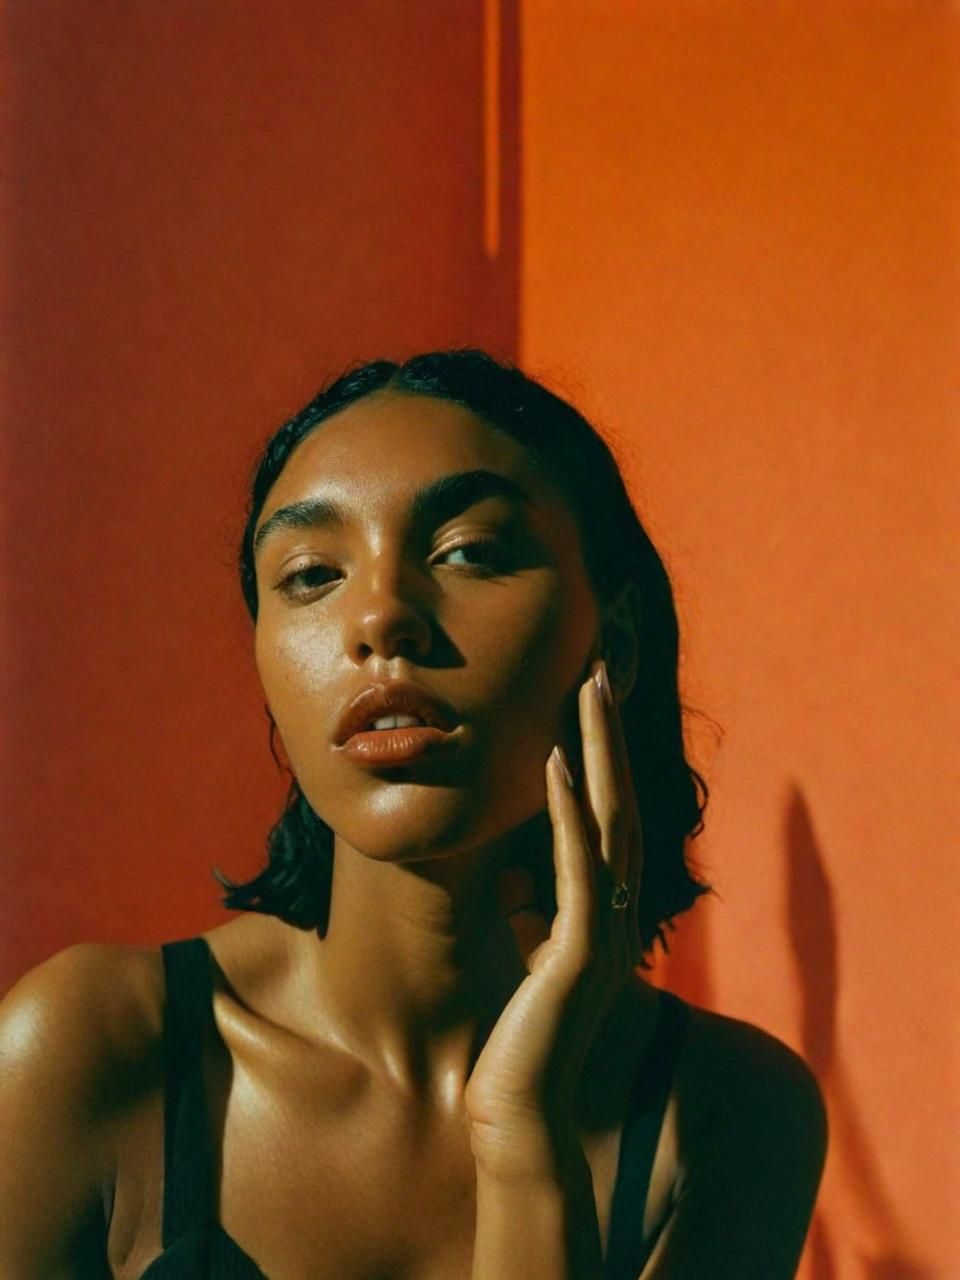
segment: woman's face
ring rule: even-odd
[[[369,395],[326,420],[296,448],[270,492],[258,520],[259,532],[279,509],[320,498],[339,507],[343,520],[314,527],[271,526],[257,551],[258,606],[256,660],[267,701],[300,786],[312,807],[341,840],[375,860],[412,861],[451,854],[500,838],[545,808],[545,760],[558,740],[578,759],[577,693],[593,655],[599,616],[582,557],[577,527],[562,498],[519,443],[453,402],[392,391]],[[456,712],[455,748],[399,767],[354,763],[334,741],[342,712],[363,688],[392,679],[412,681],[449,704]],[[412,515],[415,494],[443,476],[484,470],[519,485],[530,501],[497,493]],[[467,546],[488,539],[493,546]]]

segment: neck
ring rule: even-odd
[[[497,907],[496,880],[500,870],[521,860],[522,837],[530,834],[522,829],[507,839],[474,851],[401,863],[377,861],[336,840],[328,926],[323,938],[313,931],[289,930],[297,1005],[302,1010],[314,1010],[329,1035],[403,1093],[432,1096],[439,1105],[455,1106],[490,1030],[527,973],[509,924]]]

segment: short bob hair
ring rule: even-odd
[[[387,389],[451,401],[464,407],[521,443],[567,499],[580,533],[586,569],[600,610],[632,582],[643,647],[635,685],[620,707],[643,832],[644,862],[636,909],[645,969],[657,938],[669,952],[664,928],[713,888],[692,875],[685,854],[686,841],[700,833],[709,789],[685,758],[678,684],[678,625],[670,582],[663,564],[632,505],[617,464],[605,440],[573,406],[515,367],[474,348],[419,354],[401,363],[380,359],[352,368],[330,383],[268,440],[253,468],[246,522],[239,555],[240,582],[252,621],[257,622],[258,598],[253,555],[253,537],[265,500],[294,449],[327,418],[364,397]],[[284,811],[267,838],[268,865],[251,880],[237,883],[214,869],[213,875],[228,892],[221,900],[227,908],[272,914],[297,927],[326,931],[335,834],[313,810],[293,776]],[[556,910],[551,859],[535,878],[538,894]],[[548,848],[552,833],[546,810],[533,823]]]

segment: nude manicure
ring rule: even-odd
[[[613,704],[612,692],[610,686],[605,662],[599,659],[594,665],[594,680],[603,701],[608,708],[612,708]]]

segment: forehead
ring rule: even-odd
[[[281,505],[318,491],[365,509],[378,502],[403,501],[405,496],[439,475],[482,468],[498,471],[518,481],[537,501],[554,508],[561,498],[548,479],[537,467],[535,458],[517,441],[457,403],[421,395],[388,391],[368,395],[325,420],[296,447],[270,492],[260,522]]]

